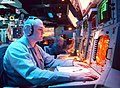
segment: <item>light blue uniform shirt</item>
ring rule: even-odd
[[[72,66],[72,61],[62,60],[55,59],[53,58],[55,57],[51,56],[44,51],[43,50],[42,48],[36,45],[37,50],[38,48],[37,54],[32,55],[31,48],[32,48],[28,42],[27,38],[24,36],[9,45],[8,49],[6,51],[4,58],[3,65],[8,77],[9,77],[8,81],[8,85],[13,86],[42,86],[51,84],[61,82],[71,81],[70,76],[68,73],[57,72],[53,72],[45,69],[43,68],[47,68],[59,66]],[[38,62],[38,66],[37,64]],[[36,55],[38,56],[35,56]]]

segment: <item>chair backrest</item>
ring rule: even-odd
[[[4,76],[5,72],[4,74],[3,63],[3,58],[6,50],[8,46],[8,44],[4,44],[6,45],[0,45],[0,88],[4,86],[5,85],[4,80]]]

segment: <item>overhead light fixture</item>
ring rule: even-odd
[[[54,17],[52,13],[48,13],[48,15],[50,18],[54,18]]]
[[[6,18],[4,18],[0,16],[0,20],[9,20]]]
[[[0,9],[7,9],[7,7],[3,5],[0,5]]]
[[[61,14],[60,16],[57,17],[62,18]]]
[[[76,17],[75,18],[73,14],[69,9],[68,16],[68,17],[70,21],[73,25],[75,27],[78,25],[76,24],[78,21],[78,19]]]
[[[14,16],[10,16],[9,19],[10,21],[15,20],[15,17]]]
[[[0,20],[4,20],[4,18],[0,16]]]
[[[13,0],[2,0],[0,3],[1,4],[14,4],[16,2]]]
[[[50,7],[50,4],[44,4],[45,7]]]
[[[60,18],[62,18],[62,13],[57,13],[57,16]]]
[[[73,28],[72,27],[68,27],[68,29],[70,32]]]
[[[71,25],[65,25],[64,28],[64,30],[70,31],[73,30],[73,26]]]

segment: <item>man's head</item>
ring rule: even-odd
[[[59,36],[58,41],[59,46],[63,46],[64,42],[64,38],[60,37]]]
[[[42,41],[43,39],[43,32],[45,27],[44,26],[42,21],[38,18],[34,16],[29,16],[29,17],[24,24],[24,34],[26,37],[34,39],[36,41]]]

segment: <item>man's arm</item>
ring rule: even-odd
[[[58,72],[54,72],[46,70],[42,70],[36,66],[37,65],[33,62],[33,58],[30,53],[29,53],[25,47],[13,47],[15,48],[10,48],[10,50],[9,50],[7,55],[9,58],[9,60],[13,68],[24,78],[32,84],[37,85],[47,85],[49,84],[63,82],[70,81],[70,75],[67,73]]]
[[[73,60],[64,60],[54,59],[54,56],[50,55],[44,51],[41,47],[38,46],[40,51],[41,55],[43,58],[45,62],[45,66],[47,67],[51,67],[62,66],[73,66],[72,61]]]

